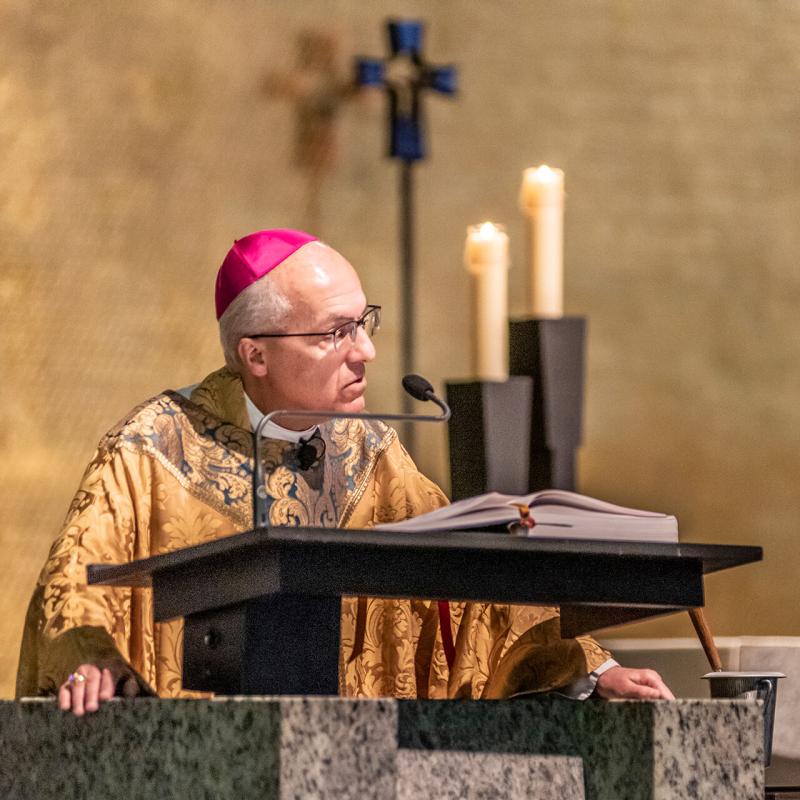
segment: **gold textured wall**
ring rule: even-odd
[[[611,500],[678,513],[685,540],[763,544],[765,563],[708,580],[709,614],[718,634],[794,634],[798,632],[795,541],[800,529],[800,139],[800,6],[787,0],[767,4],[754,0],[661,3],[504,0],[496,3],[322,2],[171,0],[126,3],[6,0],[0,7],[0,551],[0,696],[11,694],[23,611],[33,582],[97,439],[133,405],[160,390],[192,383],[220,362],[213,315],[212,285],[216,267],[234,237],[262,227],[307,225],[305,183],[291,166],[294,119],[290,102],[266,95],[265,75],[293,67],[297,34],[306,27],[333,27],[344,53],[383,54],[382,19],[392,13],[426,18],[430,60],[458,62],[463,90],[457,100],[429,99],[432,159],[418,168],[420,290],[416,309],[423,348],[417,368],[437,382],[469,373],[469,286],[460,260],[465,226],[489,218],[506,224],[512,237],[512,311],[524,312],[524,226],[515,202],[522,168],[544,161],[566,170],[566,306],[589,319],[588,390],[580,488]],[[383,159],[383,108],[378,98],[350,101],[341,113],[338,165],[321,192],[319,234],[345,253],[361,271],[370,299],[387,307],[379,360],[371,370],[370,405],[389,409],[399,404],[396,299],[397,166]],[[444,433],[424,430],[418,459],[427,472],[447,484]],[[690,631],[683,616],[628,629],[650,635]]]

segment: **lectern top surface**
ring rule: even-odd
[[[689,560],[700,562],[703,574],[761,560],[763,550],[759,547],[709,544],[633,542],[629,541],[561,539],[538,539],[484,531],[442,531],[427,533],[402,533],[386,531],[294,527],[274,527],[252,530],[199,545],[137,561],[119,565],[97,564],[88,567],[89,584],[110,584],[122,586],[149,586],[152,573],[178,568],[189,563],[241,551],[314,545],[339,550],[351,548],[386,548],[396,553],[427,551],[432,555],[455,551],[464,554],[518,553],[529,557],[535,553],[545,556],[579,557],[588,561],[607,558],[654,561]]]

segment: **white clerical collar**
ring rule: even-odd
[[[262,431],[262,438],[276,439],[296,443],[302,439],[307,440],[314,434],[317,429],[316,425],[302,431],[291,430],[278,425],[273,419],[267,422]],[[247,394],[248,393],[244,392],[246,407],[252,430],[255,431],[257,427],[264,415],[259,410]]]

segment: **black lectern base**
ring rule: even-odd
[[[340,598],[290,594],[267,596],[247,602],[211,611],[188,615],[185,619],[183,674],[183,686],[187,689],[226,695],[337,695],[340,627]]]

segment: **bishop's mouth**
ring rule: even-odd
[[[366,385],[366,375],[362,375],[352,380],[346,384],[344,388],[357,387],[361,385]]]

